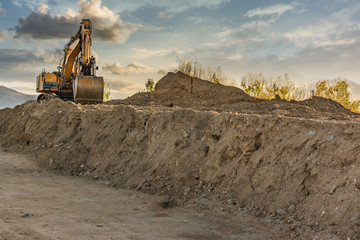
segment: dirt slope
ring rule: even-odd
[[[181,204],[190,199],[217,199],[226,204],[226,212],[246,211],[263,218],[267,225],[285,224],[290,237],[308,239],[305,232],[312,231],[323,236],[339,236],[343,238],[360,239],[360,126],[359,115],[352,113],[331,100],[316,98],[301,102],[278,100],[260,100],[252,98],[239,89],[214,84],[178,73],[168,75],[159,81],[153,93],[140,93],[124,100],[114,100],[106,104],[91,106],[82,106],[55,100],[42,104],[30,102],[14,108],[0,111],[0,144],[10,150],[31,151],[39,163],[62,173],[91,177],[107,182],[111,185],[171,196],[170,204]]]

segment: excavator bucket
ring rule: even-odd
[[[74,100],[75,103],[87,104],[91,104],[102,103],[103,101],[104,82],[103,77],[90,76],[78,75],[73,82],[73,86]]]

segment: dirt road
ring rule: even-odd
[[[222,215],[215,203],[211,205],[208,201],[207,205],[214,209],[206,209],[201,212],[193,212],[191,202],[183,207],[166,208],[162,197],[147,195],[139,192],[117,189],[105,185],[92,180],[58,175],[39,169],[31,158],[23,155],[7,153],[0,150],[0,240],[27,239],[75,239],[79,240],[100,239],[277,239],[268,235],[267,231],[248,224],[253,220],[240,215],[236,220]]]

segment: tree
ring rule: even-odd
[[[151,79],[148,78],[145,84],[146,89],[148,92],[152,92],[154,89],[154,81],[155,80]]]

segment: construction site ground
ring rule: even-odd
[[[251,97],[238,88],[225,86],[190,77],[181,73],[170,73],[157,83],[153,93],[138,93],[126,99],[114,100],[99,105],[80,105],[55,99],[41,104],[31,101],[11,109],[0,110],[0,174],[1,210],[0,239],[360,239],[360,116],[327,99],[316,97],[303,101],[287,101],[282,99],[264,100]]]
[[[199,202],[190,202],[180,207],[166,208],[167,199],[160,196],[152,196],[148,194],[130,190],[116,189],[95,181],[85,180],[77,177],[61,176],[39,168],[30,157],[22,154],[7,153],[0,151],[0,177],[1,181],[0,190],[1,194],[0,209],[1,222],[0,227],[0,240],[20,239],[37,239],[42,240],[57,239],[61,240],[66,239],[88,240],[93,239],[202,239],[277,239],[275,234],[268,235],[269,231],[260,224],[256,224],[256,219],[245,214],[230,216],[221,211],[222,206],[214,202],[203,200]],[[200,211],[196,208],[201,205],[208,208]]]

